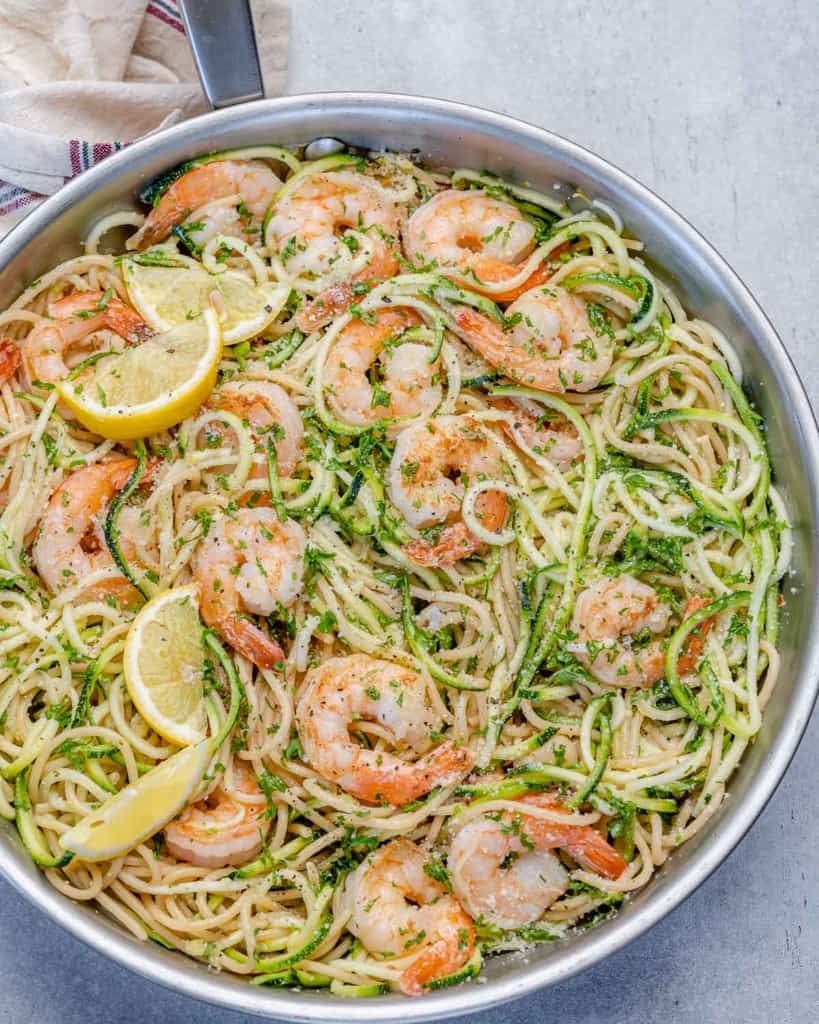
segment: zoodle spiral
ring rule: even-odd
[[[406,155],[342,153],[307,163],[298,151],[262,146],[190,161],[146,189],[147,212],[106,215],[90,232],[83,253],[43,274],[1,314],[0,359],[0,810],[61,894],[94,903],[131,933],[262,984],[329,988],[338,995],[416,994],[475,976],[483,956],[559,938],[608,916],[719,811],[732,773],[756,733],[778,675],[777,628],[791,546],[787,510],[772,481],[762,423],[742,391],[742,368],[728,338],[686,309],[645,261],[643,247],[608,206],[564,189],[545,193],[474,171],[429,169]],[[204,321],[222,346],[217,378],[173,421],[129,439],[84,420],[74,403],[94,400],[105,423],[106,395],[83,395],[114,361],[177,330],[192,339]],[[190,741],[169,742],[137,709],[124,662],[127,639],[141,607],[182,587],[203,619],[185,634],[201,658],[202,705],[190,709]],[[70,843],[73,830],[129,785],[139,785],[202,736],[203,766],[181,812],[108,860],[87,859]],[[183,694],[191,679],[166,679]]]

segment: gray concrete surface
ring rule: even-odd
[[[656,190],[701,229],[743,276],[775,322],[817,406],[819,402],[816,295],[819,278],[819,178],[816,167],[819,138],[819,22],[815,0],[671,0],[637,3],[621,0],[293,0],[290,92],[352,88],[414,92],[472,102],[523,117],[579,141],[624,168]],[[548,1021],[563,1024],[808,1024],[819,1019],[819,876],[813,849],[819,845],[815,780],[819,777],[819,722],[815,717],[787,777],[759,822],[727,863],[687,902],[648,935],[594,969],[559,987],[473,1018],[476,1024]],[[59,932],[4,884],[0,888],[0,1023],[5,1024],[177,1024],[237,1024],[250,1018],[209,1008],[142,981]]]

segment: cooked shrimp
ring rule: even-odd
[[[52,303],[49,308],[50,318],[35,326],[21,343],[22,360],[27,386],[31,386],[36,382],[54,384],[66,378],[70,371],[66,361],[70,349],[79,346],[97,332],[106,329],[114,332],[128,344],[138,344],[154,334],[153,330],[142,320],[134,310],[117,298],[111,298],[101,291],[74,292]]]
[[[524,828],[525,843],[512,832],[508,822],[479,817],[471,819],[454,835],[448,857],[448,866],[454,890],[462,904],[474,918],[482,917],[493,925],[505,929],[516,929],[539,919],[547,908],[567,890],[569,880],[567,872],[548,844],[541,848]]]
[[[482,542],[470,532],[460,517],[462,502],[468,484],[481,480],[502,477],[503,466],[499,454],[477,420],[468,415],[443,416],[408,426],[399,434],[389,469],[388,482],[391,501],[410,525],[419,528],[446,524],[436,542],[420,539],[403,546],[406,554],[420,564],[431,566],[451,565],[481,548]],[[502,526],[507,510],[507,496],[501,491],[486,491],[478,496],[475,506],[477,518],[487,531],[496,531]]]
[[[560,811],[559,806],[551,796],[543,794],[522,797],[520,812],[504,812],[501,818],[476,817],[470,820],[456,832],[450,847],[447,864],[455,894],[473,918],[483,917],[495,926],[505,929],[517,929],[538,920],[547,908],[567,890],[569,877],[565,867],[551,851],[557,848],[565,850],[581,865],[606,877],[617,879],[627,867],[626,862],[598,831],[591,826],[565,825],[526,814],[526,804]]]
[[[400,334],[420,322],[420,318],[410,309],[380,309],[374,314],[375,322],[353,319],[340,333],[328,355],[325,376],[329,404],[334,412],[347,423],[364,427],[378,420],[430,416],[441,402],[440,364],[429,365],[429,346],[410,341],[400,343]],[[377,363],[380,377],[377,390],[370,377]],[[392,338],[399,343],[390,344]]]
[[[503,429],[511,439],[536,455],[546,458],[564,471],[582,455],[583,447],[576,430],[566,417],[547,409],[547,416],[540,415],[524,400],[497,399],[493,403],[493,408],[512,413],[511,418],[502,422]]]
[[[356,171],[346,170],[307,175],[276,202],[267,229],[267,238],[289,273],[319,280],[340,265],[348,263],[361,244],[355,235],[344,234],[351,230],[366,236],[372,251],[365,266],[344,281],[331,285],[298,315],[299,325],[306,331],[316,330],[347,309],[355,296],[354,286],[387,279],[397,272],[398,264],[394,249],[399,227],[398,211],[387,193],[375,180]]]
[[[468,750],[446,741],[432,749],[431,734],[441,729],[442,722],[429,700],[424,679],[410,669],[362,654],[331,659],[311,670],[298,703],[297,717],[302,745],[309,762],[315,770],[361,800],[401,805],[416,799],[436,787],[450,784],[472,767],[472,757]],[[414,762],[383,750],[369,749],[359,744],[350,733],[368,721],[375,722],[388,731],[395,746],[421,756]]]
[[[671,610],[661,602],[655,589],[627,575],[598,580],[577,596],[571,626],[578,640],[571,646],[580,661],[599,682],[618,687],[650,686],[664,675],[664,656],[660,640],[651,640],[643,646],[634,645],[635,634],[645,630],[650,634],[663,634],[667,628]]]
[[[6,338],[0,340],[0,384],[4,384],[13,378],[20,366],[21,362],[21,354],[19,344],[15,341]]]
[[[476,941],[472,922],[456,899],[446,893],[443,886],[425,873],[428,857],[409,839],[397,838],[383,845],[364,860],[346,880],[342,900],[345,909],[352,912],[348,928],[370,952],[395,957],[403,957],[417,951],[417,955],[401,974],[400,988],[406,995],[420,995],[430,983],[455,972],[467,962],[473,953]]]
[[[252,860],[260,853],[272,821],[265,816],[266,800],[251,771],[240,762],[233,760],[233,789],[228,791],[223,782],[204,800],[188,806],[176,819],[167,825],[164,831],[167,851],[175,858],[198,866],[210,868],[242,865]]]
[[[176,225],[181,224],[189,215],[210,203],[235,197],[237,205],[228,207],[221,206],[211,212],[204,221],[196,220],[202,226],[189,232],[193,242],[201,245],[214,235],[220,233],[232,236],[247,236],[248,242],[256,239],[266,211],[273,197],[281,186],[281,182],[268,165],[261,161],[217,160],[196,166],[179,177],[167,188],[140,228],[127,242],[128,249],[144,249],[165,239]]]
[[[423,266],[431,264],[444,268],[454,268],[469,275],[470,279],[466,287],[481,293],[481,284],[498,284],[520,273],[521,266],[535,248],[535,229],[514,204],[492,197],[482,190],[449,190],[440,192],[414,211],[408,223],[405,239],[406,248],[413,262]],[[543,262],[523,284],[500,292],[491,290],[491,297],[498,302],[511,302],[525,291],[545,282],[554,271]]]
[[[96,463],[76,469],[65,478],[49,500],[32,553],[36,570],[53,593],[82,582],[88,576],[114,564],[102,531],[102,523],[111,500],[125,486],[137,463],[134,458],[123,458],[110,462]],[[110,595],[119,602],[130,603],[140,596],[125,577],[118,575],[95,584],[83,591],[87,599],[103,599]]]
[[[461,335],[487,362],[511,379],[529,387],[548,392],[590,391],[602,380],[612,364],[613,348],[608,336],[597,334],[589,321],[587,305],[583,300],[557,285],[552,288],[538,287],[524,293],[505,310],[508,331],[484,314],[468,306],[456,306],[452,314]]]
[[[270,668],[283,660],[284,654],[280,646],[247,617],[247,613],[268,616],[279,605],[288,606],[296,600],[302,585],[306,539],[303,529],[295,520],[281,521],[271,508],[241,508],[234,518],[224,517],[216,521],[198,547],[193,560],[194,575],[201,588],[200,609],[204,623],[217,631],[237,651],[260,668]]]
[[[273,433],[279,472],[286,477],[292,473],[302,456],[304,428],[299,410],[292,398],[278,385],[267,381],[228,381],[211,399],[210,404],[216,408],[228,411],[247,421],[257,442],[263,441],[266,446],[267,435]],[[265,478],[267,473],[266,457],[262,454],[255,463],[251,472],[251,479]]]

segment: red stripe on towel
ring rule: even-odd
[[[146,13],[153,15],[166,24],[184,35],[184,26],[181,21],[177,19],[154,3],[149,3],[146,9]]]

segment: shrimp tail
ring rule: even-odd
[[[560,845],[582,866],[607,878],[615,880],[621,876],[627,867],[627,863],[618,851],[594,828],[581,826],[568,826],[560,841]]]
[[[110,463],[104,463],[100,464],[106,471],[107,478],[111,492],[110,497],[122,490],[130,478],[137,465],[137,459],[130,457],[126,457]]]
[[[426,567],[450,566],[482,549],[485,544],[471,532],[462,521],[446,526],[435,543],[424,539],[414,540],[402,547],[405,554],[419,564]],[[507,500],[503,492],[487,492],[479,496],[476,505],[476,514],[487,530],[498,530],[503,523],[507,510]]]
[[[627,868],[627,863],[618,851],[593,827],[580,825],[564,825],[551,821],[531,818],[527,824],[527,831],[537,845],[558,847],[564,849],[582,866],[607,878],[618,879]],[[522,798],[520,802],[556,811],[566,812],[547,794],[533,794]]]
[[[441,533],[438,540],[434,543],[428,540],[420,539],[409,542],[401,548],[405,554],[419,565],[426,567],[452,566],[460,560],[472,554],[481,547],[481,543],[467,528],[461,521],[446,527]]]
[[[399,807],[426,795],[431,789],[449,785],[469,772],[474,763],[474,757],[468,749],[447,741],[414,763],[405,762],[397,770],[395,764],[384,764],[381,768],[368,766],[365,779],[361,778],[348,789],[364,801],[385,801]]]
[[[256,625],[237,614],[232,614],[214,625],[228,644],[259,668],[264,669],[272,669],[281,664],[285,658],[283,649]]]
[[[203,167],[194,168],[177,179],[162,194],[138,231],[126,244],[129,249],[143,250],[161,242],[168,236],[176,225],[181,223],[192,211],[191,206],[183,200],[189,192],[195,194],[200,180],[205,179],[201,173],[207,165]]]
[[[84,595],[88,600],[108,601],[112,600],[116,602],[117,606],[122,609],[130,609],[138,606],[145,601],[139,591],[126,580],[114,578],[84,590]]]
[[[130,344],[140,344],[157,333],[145,322],[140,318],[136,312],[124,303],[113,298],[108,304],[105,314],[105,325]]]
[[[503,303],[510,303],[532,288],[546,284],[554,272],[554,268],[544,261],[537,266],[530,276],[523,283],[499,292],[494,290],[487,293],[493,301]],[[491,258],[487,257],[479,261],[474,262],[471,267],[479,281],[485,284],[496,284],[517,273],[519,268]],[[479,284],[470,285],[471,289],[479,293],[483,291]]]
[[[74,292],[53,303],[50,312],[57,320],[66,319],[83,318],[85,333],[90,333],[103,327],[113,331],[129,344],[139,344],[151,337],[156,333],[138,314],[135,310],[116,297],[110,297],[104,292],[98,291]]]
[[[424,777],[424,792],[428,792],[430,780],[434,780],[434,784],[438,786],[447,786],[471,770],[474,764],[474,756],[468,748],[446,741],[440,745],[419,761],[417,765]]]
[[[176,225],[182,222],[191,210],[170,201],[165,207],[161,203],[149,215],[139,232],[139,237],[137,243],[134,247],[142,251],[163,241],[171,232]]]
[[[451,313],[458,331],[470,346],[493,367],[509,378],[527,386],[550,393],[563,393],[567,389],[559,373],[559,361],[538,360],[536,375],[532,370],[530,357],[525,351],[522,356],[496,322],[469,306],[459,306]]]
[[[687,639],[685,648],[677,663],[678,672],[683,675],[692,673],[695,669],[703,650],[707,636],[714,624],[713,618],[709,618],[700,624],[695,631],[691,633]],[[684,610],[683,617],[687,618],[709,603],[708,599],[698,596],[691,596],[688,601]]]
[[[10,339],[2,339],[0,342],[0,384],[6,383],[13,378],[20,366],[21,362],[21,354],[19,346],[16,342]]]
[[[458,306],[453,310],[452,315],[457,327],[467,339],[470,345],[494,366],[501,361],[506,347],[506,340],[499,326],[488,317],[469,306]]]
[[[486,293],[494,302],[511,303],[526,292],[547,283],[554,273],[559,256],[569,249],[568,243],[560,246],[535,268],[528,278],[520,284],[499,292],[494,290]],[[519,267],[489,256],[475,258],[469,265],[481,283],[494,285],[518,274]],[[468,286],[473,290],[480,293],[484,290],[478,284]]]
[[[471,919],[464,911],[459,908],[447,925],[445,933],[441,938],[424,949],[403,972],[400,979],[400,988],[405,995],[418,996],[429,990],[430,984],[455,972],[469,960],[475,948],[476,938]]]
[[[297,315],[298,328],[307,333],[311,333],[325,326],[348,309],[356,297],[359,290],[366,286],[372,287],[395,274],[398,269],[398,262],[392,250],[385,245],[378,247],[371,261],[363,270],[346,281],[330,286],[322,292]]]

